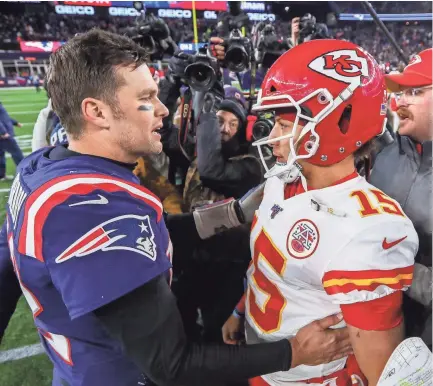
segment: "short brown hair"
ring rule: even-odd
[[[132,65],[135,69],[147,61],[147,52],[132,40],[124,36],[97,29],[93,29],[88,32],[76,36],[51,55],[49,68],[47,74],[47,92],[52,101],[52,105],[67,133],[76,139],[81,136],[83,121],[81,111],[81,102],[88,97],[99,99],[106,103],[114,110],[114,114],[121,115],[116,96],[116,90],[125,82],[116,73],[116,67],[128,67]]]

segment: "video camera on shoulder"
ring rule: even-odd
[[[248,37],[244,37],[241,32],[241,27],[248,27],[249,19],[247,14],[240,9],[240,3],[234,2],[229,2],[229,12],[220,13],[217,25],[218,36],[224,38],[225,54],[225,59],[224,64],[230,71],[237,72],[241,72],[249,68],[250,63],[253,59],[252,55],[253,51],[251,41]]]
[[[234,28],[231,32],[228,39],[224,41],[225,50],[225,65],[230,71],[237,72],[241,72],[249,68],[252,52],[252,47],[250,39],[242,36],[241,32],[238,28]]]
[[[315,17],[309,13],[300,18],[300,28],[299,43],[306,42],[311,40],[320,39],[324,39],[329,38],[329,33],[328,29],[326,25],[322,23],[317,23]]]
[[[280,40],[277,35],[273,25],[262,22],[257,24],[253,31],[253,44],[255,48],[255,58],[256,62],[266,68],[269,68],[283,53],[289,49],[288,41],[284,40]]]
[[[154,61],[162,59],[165,55],[173,55],[177,48],[176,44],[171,37],[170,30],[168,26],[163,19],[156,17],[152,14],[146,14],[144,10],[138,10],[141,11],[141,15],[137,17],[135,26],[128,29],[126,34],[129,36],[149,53],[150,59]]]

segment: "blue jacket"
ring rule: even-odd
[[[11,136],[15,136],[15,134],[13,126],[18,124],[18,122],[10,117],[8,113],[1,102],[0,103],[0,135],[4,135],[7,133]]]

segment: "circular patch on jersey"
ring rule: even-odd
[[[311,220],[305,219],[301,219],[296,222],[290,230],[287,239],[287,249],[289,254],[293,257],[297,259],[304,259],[310,257],[314,253],[317,248],[319,241],[319,232],[315,224]]]

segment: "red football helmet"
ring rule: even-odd
[[[374,58],[360,47],[350,42],[340,40],[326,39],[307,42],[293,48],[281,56],[271,67],[266,74],[253,111],[275,110],[277,114],[286,112],[287,107],[296,112],[282,117],[294,121],[292,133],[272,139],[266,138],[257,141],[252,144],[258,147],[259,153],[266,170],[265,178],[277,175],[287,182],[293,181],[299,174],[298,159],[306,159],[314,165],[328,166],[340,162],[374,137],[382,134],[385,129],[387,100],[383,74]],[[287,163],[283,165],[279,164],[268,170],[260,147],[287,138],[290,143],[290,155]],[[296,143],[293,138],[300,118],[305,124]]]

